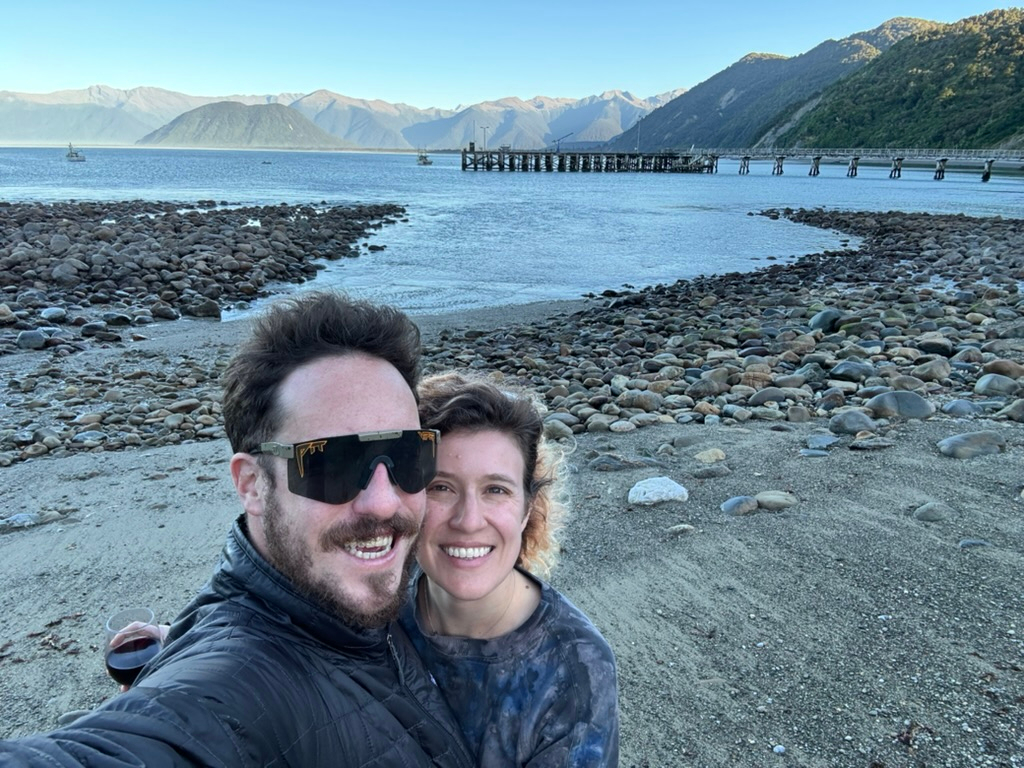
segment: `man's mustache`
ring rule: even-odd
[[[340,521],[320,534],[317,540],[323,552],[342,548],[353,541],[365,541],[382,536],[407,537],[411,538],[417,535],[420,527],[417,521],[406,516],[397,514],[386,520],[366,517],[362,517],[349,521]]]

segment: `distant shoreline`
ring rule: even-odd
[[[120,150],[266,152],[394,155],[416,155],[420,150],[415,148],[319,148],[207,146],[184,146],[86,143],[74,145],[82,151],[115,149]],[[1024,148],[1019,159],[997,158],[992,167],[1001,174],[1024,175]],[[0,145],[0,149],[63,149],[67,146],[65,142],[29,143],[9,142]],[[946,170],[963,172],[977,170],[981,173],[983,161],[951,158],[946,165]],[[935,164],[935,158],[904,158],[902,168],[931,169]],[[627,152],[594,148],[576,150],[564,149],[559,154],[631,154]],[[798,154],[801,150],[792,148],[779,148],[778,155],[788,158],[791,166],[806,159]],[[878,158],[859,159],[859,167],[888,168],[892,161]],[[701,149],[688,150],[678,149],[644,150],[638,154],[680,154],[701,153]],[[822,157],[820,163],[824,166],[846,166],[849,162],[849,156]],[[460,155],[464,148],[427,148],[428,154],[447,155]],[[512,148],[511,151],[536,152],[551,151],[546,148]],[[738,159],[737,154],[720,155],[720,161]],[[767,158],[759,158],[750,162],[766,164],[772,161]],[[995,148],[976,148],[981,152],[990,150],[994,152],[1003,151]],[[490,151],[498,151],[493,146]]]
[[[211,151],[274,152],[363,154],[398,154],[415,155],[419,150],[415,148],[376,149],[370,148],[322,148],[310,149],[283,147],[180,146],[123,144],[75,143],[76,148],[84,150],[98,150],[113,149],[126,150]],[[0,144],[0,149],[66,149],[67,142],[41,143],[11,143]],[[429,154],[459,154],[462,150],[458,148],[428,149]]]

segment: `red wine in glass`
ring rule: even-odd
[[[158,638],[142,635],[135,635],[116,647],[107,649],[105,661],[108,673],[114,680],[122,685],[130,686],[134,683],[145,664],[157,655],[161,649],[161,644]]]

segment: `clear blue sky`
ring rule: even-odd
[[[586,97],[610,89],[627,90],[641,97],[697,85],[753,50],[790,56],[805,52],[824,40],[871,29],[892,17],[907,16],[947,22],[1013,5],[983,0],[745,0],[693,3],[688,0],[542,0],[473,3],[342,0],[270,2],[263,0],[130,0],[25,0],[5,4],[0,47],[0,90],[40,93],[100,84],[126,89],[147,85],[202,96],[307,92],[323,88],[351,97],[447,108],[510,96]]]

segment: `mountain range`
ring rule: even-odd
[[[184,147],[410,150],[458,149],[469,144],[534,149],[549,147],[635,151],[756,147],[901,146],[1016,148],[1024,145],[1024,8],[997,10],[949,24],[897,16],[873,29],[822,43],[795,57],[753,52],[698,85],[643,99],[616,89],[582,99],[540,97],[527,100],[512,97],[448,110],[350,98],[330,91],[199,98],[150,86],[123,90],[100,86],[40,95],[0,91],[0,144],[146,145]]]
[[[452,109],[426,109],[374,100],[355,99],[323,89],[312,93],[209,97],[197,97],[153,87],[122,90],[99,85],[84,89],[37,95],[0,90],[0,144],[61,144],[70,140],[79,145],[237,146],[247,148],[288,146],[289,130],[273,137],[266,131],[281,115],[262,117],[277,107],[287,107],[320,130],[314,133],[303,124],[301,148],[432,149],[459,148],[474,140],[481,144],[541,148],[568,136],[574,143],[596,145],[612,139],[643,116],[674,99],[682,90],[643,99],[616,89],[582,99],[539,97],[527,101],[514,97]],[[240,123],[242,114],[264,123],[256,132]],[[224,103],[263,108],[243,111],[223,108]],[[214,127],[214,118],[232,121],[232,128]],[[200,127],[204,125],[217,136],[203,137]],[[170,124],[195,111],[194,115],[174,127]]]

